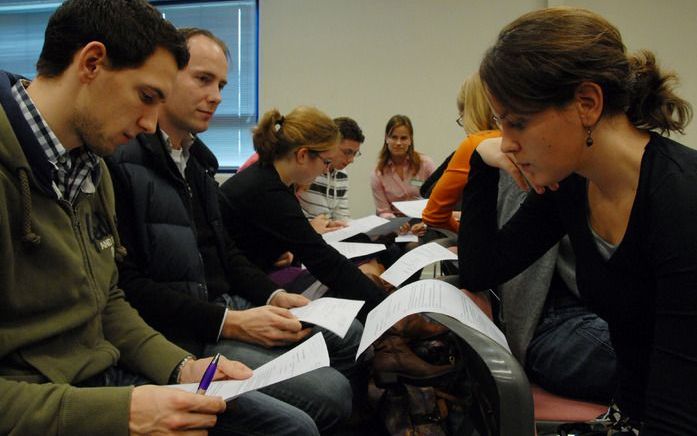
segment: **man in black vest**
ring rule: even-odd
[[[153,135],[141,135],[122,148],[109,162],[115,185],[120,234],[129,254],[120,265],[120,284],[132,305],[139,310],[144,319],[174,342],[196,354],[221,352],[225,357],[237,359],[255,368],[281,354],[312,333],[287,309],[308,304],[305,297],[280,290],[262,271],[252,264],[234,246],[224,229],[218,203],[218,186],[213,177],[219,165],[215,156],[195,134],[205,131],[221,99],[221,90],[226,84],[229,53],[224,42],[204,29],[180,29],[186,38],[190,53],[190,63],[177,76],[172,92],[159,114],[159,130]],[[266,388],[263,392],[303,410],[313,418],[320,430],[325,430],[350,416],[352,395],[349,380],[339,372],[350,373],[362,330],[356,321],[344,340],[324,331],[334,368],[326,367]]]

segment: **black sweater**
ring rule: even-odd
[[[477,153],[472,154],[470,182],[463,193],[462,213],[459,240],[460,273],[463,286],[474,290],[486,289],[512,277],[532,263],[565,234],[569,234],[576,255],[578,288],[590,307],[608,321],[612,341],[618,357],[620,385],[616,400],[624,414],[644,423],[641,436],[697,434],[697,298],[697,151],[653,133],[642,158],[638,188],[624,238],[608,261],[604,260],[599,253],[588,223],[586,179],[574,174],[562,182],[559,190],[542,195],[530,194],[513,218],[499,231],[496,226],[496,195],[498,171],[485,165]]]
[[[384,298],[384,292],[361,272],[357,267],[324,241],[308,222],[291,188],[284,184],[273,166],[256,163],[227,180],[221,187],[222,196],[221,207],[226,228],[241,249],[245,251],[251,261],[267,271],[271,270],[274,262],[286,251],[292,252],[297,259],[304,264],[312,275],[330,288],[336,296],[344,298],[366,300],[366,309],[372,308]]]

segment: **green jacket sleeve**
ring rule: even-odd
[[[0,434],[19,435],[37,434],[54,435],[93,435],[97,434],[128,435],[128,425],[132,387],[77,388],[66,384],[46,383],[42,384],[17,381],[0,378]],[[121,353],[120,363],[132,370],[141,374],[159,384],[166,384],[175,367],[188,353],[172,344],[146,324],[124,299],[122,291],[114,286],[109,295],[109,301],[102,315],[105,337],[115,345]]]
[[[55,384],[49,383],[41,384],[21,382],[0,378],[0,434],[15,435],[95,435],[99,434],[120,435],[129,435],[128,425],[132,387],[106,388],[75,388],[65,384]]]
[[[109,295],[109,300],[102,315],[105,338],[113,344],[121,352],[120,363],[135,372],[141,374],[156,384],[167,384],[173,371],[180,361],[191,354],[171,343],[166,338],[146,324],[136,311],[125,300],[123,291],[113,286]]]

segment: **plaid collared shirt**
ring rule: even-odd
[[[53,181],[55,190],[64,199],[73,203],[81,190],[85,192],[95,192],[95,186],[101,175],[98,156],[82,147],[76,149],[70,152],[64,148],[54,133],[47,124],[32,101],[25,88],[30,83],[25,80],[19,80],[12,88],[12,94],[47,158],[54,165]]]

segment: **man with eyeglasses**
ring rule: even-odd
[[[365,139],[361,129],[355,121],[348,117],[340,117],[333,120],[340,130],[342,140],[339,145],[340,152],[333,158],[326,173],[316,178],[310,186],[303,190],[299,191],[298,196],[301,206],[306,216],[311,219],[322,222],[319,226],[329,230],[343,226],[350,217],[349,198],[348,194],[349,184],[348,174],[343,170],[361,155],[360,148]]]

